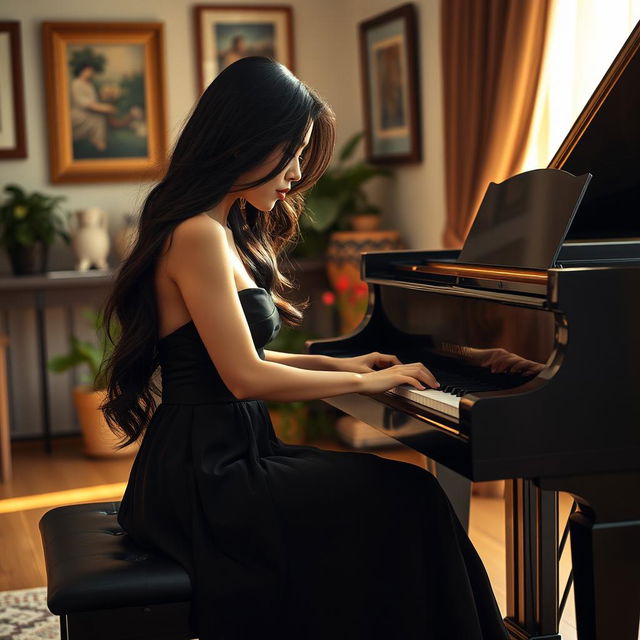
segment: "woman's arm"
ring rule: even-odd
[[[170,277],[176,282],[196,328],[223,381],[237,399],[253,398],[287,401],[318,399],[353,392],[374,392],[405,383],[423,389],[420,380],[435,385],[435,380],[424,366],[417,364],[393,367],[396,371],[378,371],[367,374],[344,371],[319,371],[302,369],[277,362],[263,361],[258,355],[236,289],[226,233],[221,224],[205,215],[193,217],[179,224],[174,230],[167,260],[167,270]]]
[[[264,350],[265,358],[268,361],[308,370],[339,371],[344,369],[340,368],[339,358],[322,355],[302,354],[294,354],[283,352],[268,350]]]
[[[395,355],[376,352],[372,352],[358,356],[348,357],[334,357],[322,355],[296,354],[265,350],[265,358],[270,361],[306,369],[336,371],[346,371],[358,373],[367,373],[401,364],[400,360]]]

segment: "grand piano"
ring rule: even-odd
[[[559,640],[558,517],[557,491],[569,492],[578,505],[569,522],[579,640],[637,640],[640,611],[640,22],[621,50],[548,167],[580,175],[590,173],[593,177],[552,266],[545,269],[480,265],[460,259],[457,251],[399,251],[362,254],[361,274],[369,286],[369,304],[365,319],[351,334],[307,343],[308,352],[343,357],[374,351],[395,353],[404,362],[422,361],[437,377],[443,387],[422,393],[403,387],[374,395],[346,394],[324,400],[422,453],[455,476],[474,481],[506,479],[507,551],[507,627],[513,640]],[[493,374],[479,355],[498,348],[538,365],[534,372]]]

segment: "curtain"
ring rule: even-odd
[[[520,170],[530,129],[540,74],[552,0],[441,0],[441,36],[443,71],[446,219],[443,243],[448,249],[461,247],[490,181],[501,182]]]

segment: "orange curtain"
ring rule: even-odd
[[[490,181],[500,182],[518,172],[524,158],[525,146],[531,124],[540,74],[552,0],[441,0],[441,27],[443,72],[446,190],[447,209],[443,245],[448,248],[461,248]]]

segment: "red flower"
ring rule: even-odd
[[[325,291],[322,295],[322,302],[327,306],[332,306],[335,302],[335,294],[331,291]]]
[[[368,286],[365,282],[361,281],[359,281],[359,282],[355,284],[354,289],[353,289],[356,296],[360,298],[365,297],[368,293]]]
[[[338,293],[343,293],[347,291],[350,287],[350,282],[347,276],[343,274],[337,280],[335,284],[335,288]]]

